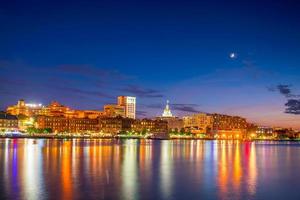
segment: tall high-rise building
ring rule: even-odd
[[[129,118],[135,119],[136,117],[136,97],[124,96],[119,96],[118,99],[118,105],[120,106],[124,106],[125,110],[125,116]]]

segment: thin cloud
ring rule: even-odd
[[[293,94],[291,89],[292,85],[282,84],[278,84],[278,85],[274,87],[275,86],[271,87],[268,87],[268,90],[272,92],[276,92],[277,91],[281,94],[287,98],[295,97],[299,97],[299,95],[297,95]]]
[[[196,108],[200,105],[194,104],[171,104],[173,110],[180,111],[182,111],[191,113],[195,113],[202,112]]]
[[[138,116],[143,117],[147,116],[147,112],[145,111],[138,111],[136,112]]]
[[[290,97],[292,95],[291,92],[290,85],[283,85],[281,84],[277,86],[277,90],[283,95],[287,97]]]
[[[84,95],[100,97],[105,98],[113,98],[113,97],[109,95],[99,91],[83,90],[83,89],[67,87],[58,87],[56,88],[64,91],[67,92],[76,93],[74,94]]]
[[[202,112],[198,109],[199,105],[195,104],[170,104],[171,111],[172,110],[177,111],[181,111],[191,113],[197,113]],[[156,109],[163,109],[164,107],[164,105],[158,104],[151,104],[146,106],[149,108]]]
[[[61,65],[57,66],[57,69],[62,72],[65,73],[67,73],[79,75],[83,76],[104,78],[124,80],[132,78],[131,77],[122,73],[117,70],[107,69],[103,68],[99,68],[91,65],[75,65],[67,64],[65,65]]]
[[[286,108],[285,113],[291,114],[298,115],[300,114],[300,99],[289,99],[287,103],[285,104]]]
[[[159,98],[163,97],[163,96],[160,91],[152,89],[144,88],[143,88],[139,86],[131,85],[127,85],[129,86],[119,89],[119,90],[126,93],[129,93],[142,98],[144,97],[151,98]]]
[[[285,102],[285,113],[290,114],[299,115],[300,113],[300,99],[295,99],[293,98],[298,98],[300,95],[294,95],[291,89],[292,85],[282,84],[280,84],[275,87],[271,87],[267,89],[270,91],[275,92],[277,91],[288,99],[287,102],[286,104]]]

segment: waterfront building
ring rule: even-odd
[[[211,117],[212,115],[213,123],[212,129],[215,130],[222,130],[239,129],[246,129],[248,125],[248,124],[246,121],[246,119],[238,116],[232,116],[221,114],[213,113],[215,114],[210,114]]]
[[[165,139],[169,138],[168,128],[168,124],[167,121],[156,119],[157,120],[147,119],[144,119],[140,120],[135,120],[132,125],[132,131],[137,132],[143,134],[148,138],[154,138]]]
[[[132,125],[132,130],[136,131],[137,132],[167,132],[168,128],[168,125],[166,121],[157,119],[156,120],[148,119],[143,119],[141,120],[135,120]]]
[[[172,117],[174,118],[166,118],[168,119],[163,118],[162,120],[166,121],[168,126],[168,130],[173,132],[175,131],[179,132],[180,131],[184,128],[184,123],[183,119],[181,119],[177,117]]]
[[[99,131],[99,124],[98,119],[82,118],[71,118],[69,119],[68,120],[68,128],[70,132],[95,132]]]
[[[19,115],[17,116],[18,120],[18,127],[20,131],[25,131],[29,128],[34,127],[34,117],[28,117],[24,115]]]
[[[118,117],[109,117],[99,118],[99,128],[101,132],[107,134],[116,135],[122,131],[131,131],[131,126],[134,120],[130,118],[124,118],[120,116],[116,116]]]
[[[119,96],[118,99],[118,105],[120,106],[124,106],[125,112],[125,117],[131,118],[134,119],[136,118],[136,97],[124,96]]]
[[[256,131],[255,131],[258,137],[259,136],[273,136],[273,129],[272,127],[264,126],[257,126]]]
[[[37,116],[36,121],[36,128],[42,129],[49,128],[54,132],[57,133],[67,132],[70,133],[78,133],[91,132],[95,132],[99,130],[99,124],[98,119],[82,118],[69,118],[62,116]]]
[[[125,117],[125,107],[123,106],[112,104],[108,104],[110,105],[104,105],[104,110],[105,116],[110,117],[116,117],[118,116]]]
[[[19,130],[18,129],[18,118],[16,116],[9,114],[8,114],[4,112],[0,112],[0,132],[13,131]]]
[[[101,132],[105,134],[116,135],[123,132],[133,132],[146,134],[152,134],[154,137],[158,135],[164,135],[168,134],[167,132],[168,128],[167,126],[167,122],[162,120],[143,119],[141,120],[128,118],[124,118],[120,116],[116,117],[109,117],[99,118],[99,128]]]
[[[202,133],[207,133],[212,129],[213,123],[213,117],[208,114],[204,113],[198,113],[192,115],[183,117],[183,120],[184,128],[189,131],[195,134]]]
[[[214,137],[218,138],[227,139],[238,139],[245,138],[247,133],[248,124],[246,120],[247,119],[237,116],[232,116],[221,114],[213,113],[215,114],[209,114],[212,118],[212,126],[211,133],[212,133]]]

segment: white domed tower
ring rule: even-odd
[[[169,100],[167,100],[167,103],[165,108],[162,114],[162,117],[173,117],[173,116],[170,109],[169,104]]]

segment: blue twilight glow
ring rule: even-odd
[[[275,125],[300,128],[300,102],[299,98],[300,90],[300,50],[299,1],[276,0],[272,1],[230,1],[222,0],[200,1],[124,1],[60,2],[46,1],[6,1],[1,3],[0,12],[0,22],[2,26],[0,33],[0,76],[1,80],[0,93],[0,110],[22,98],[30,102],[41,102],[44,106],[54,99],[78,109],[101,109],[104,103],[114,103],[114,96],[127,95],[137,96],[137,109],[139,117],[160,115],[166,100],[170,98],[172,114],[179,116],[196,111],[214,112],[239,115],[264,125]],[[282,92],[280,85],[288,86],[293,94],[287,95]],[[286,108],[291,108],[290,114],[284,113]],[[292,97],[296,101],[289,101]]]

